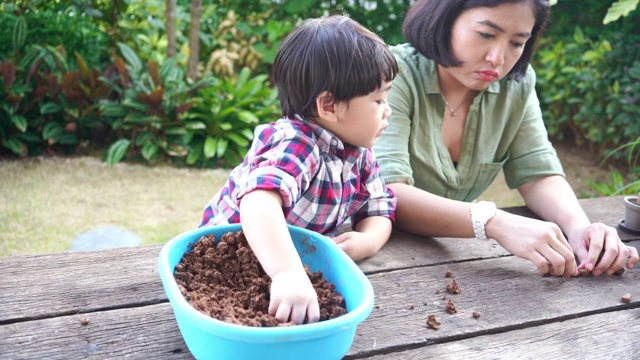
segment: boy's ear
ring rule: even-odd
[[[318,112],[318,117],[330,121],[335,121],[336,119],[334,97],[330,92],[324,90],[316,99],[316,104]]]

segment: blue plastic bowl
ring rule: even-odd
[[[242,230],[240,224],[233,224],[199,228],[183,233],[175,237],[162,247],[159,257],[159,270],[163,285],[175,315],[177,323],[183,338],[190,351],[196,359],[315,359],[341,359],[351,347],[357,326],[370,315],[375,300],[372,286],[368,279],[356,264],[328,238],[322,235],[302,228],[290,226],[289,230],[297,250],[303,262],[312,272],[321,271],[328,282],[334,283],[337,290],[344,296],[348,313],[333,319],[311,324],[281,327],[252,327],[233,324],[218,320],[202,313],[189,304],[180,291],[174,277],[174,268],[180,262],[190,243],[194,243],[203,236],[213,234],[218,241],[224,233]]]

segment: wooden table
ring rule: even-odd
[[[355,340],[346,358],[390,359],[640,359],[640,269],[627,270],[622,276],[581,277],[568,279],[541,276],[532,263],[510,255],[492,240],[421,238],[397,231],[379,254],[359,264],[373,284],[376,298],[373,312],[358,328]],[[157,272],[157,258],[161,245],[108,250],[0,258],[0,359],[68,359],[89,358],[192,359],[191,355],[183,341]],[[615,226],[625,213],[621,197],[580,200],[591,219]],[[621,239],[640,248],[640,236],[620,232]],[[444,290],[454,277],[462,290],[458,295],[450,295]],[[438,331],[426,327],[428,314],[434,314],[441,323]],[[451,315],[446,313],[444,295],[454,301],[458,313]],[[623,303],[620,298],[627,293],[633,294],[631,303]],[[526,208],[510,208],[512,212],[527,213]],[[444,277],[447,270],[454,275],[450,278]],[[481,314],[477,319],[471,315],[475,311]]]

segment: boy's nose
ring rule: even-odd
[[[383,119],[385,119],[389,117],[391,115],[392,111],[392,110],[389,104],[387,102],[385,109],[385,111],[383,113]]]

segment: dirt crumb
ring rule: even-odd
[[[225,233],[218,242],[213,235],[204,236],[194,243],[191,249],[185,253],[179,264],[175,266],[174,276],[184,297],[194,308],[211,317],[223,321],[236,324],[257,327],[289,326],[295,323],[280,323],[275,317],[268,314],[271,280],[262,267],[250,247],[242,231]],[[345,300],[332,283],[328,283],[321,271],[312,272],[305,266],[306,271],[317,293],[320,310],[320,321],[331,319],[347,313]]]
[[[427,327],[436,330],[438,330],[441,324],[436,318],[436,316],[432,314],[429,314],[426,323]]]
[[[449,299],[447,304],[446,305],[446,309],[447,313],[451,314],[455,314],[457,313],[457,309],[455,304],[453,303],[452,299]]]
[[[447,270],[445,274],[445,277],[449,278],[449,276],[450,278],[453,274],[451,270]]]
[[[80,324],[84,326],[88,325],[89,324],[89,320],[85,318],[84,318],[80,320]]]
[[[454,278],[451,283],[446,286],[447,291],[451,294],[460,294],[461,292],[461,290],[456,280]]]
[[[632,299],[632,295],[629,293],[627,293],[622,296],[621,301],[624,303],[630,303]]]
[[[481,317],[481,313],[476,311],[473,311],[472,316],[473,318],[478,319]]]

